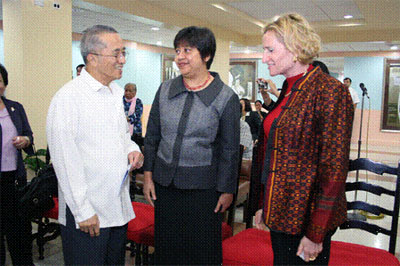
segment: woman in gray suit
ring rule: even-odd
[[[238,97],[233,90],[223,83],[218,74],[208,71],[215,55],[216,45],[213,33],[207,28],[189,27],[181,30],[175,37],[174,44],[176,54],[175,61],[181,73],[178,77],[162,83],[155,97],[150,114],[145,141],[145,159],[144,168],[145,174],[144,193],[146,198],[155,208],[155,264],[186,265],[196,264],[215,265],[222,264],[221,215],[231,204],[236,188],[237,167],[239,155],[240,122],[240,106]]]

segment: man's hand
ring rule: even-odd
[[[129,163],[132,165],[131,170],[138,169],[142,167],[143,165],[144,157],[142,153],[138,151],[134,151],[130,153],[129,152],[128,157]]]
[[[310,261],[314,261],[322,250],[323,250],[323,243],[315,243],[313,242],[305,236],[301,239],[296,255],[299,256],[300,256],[301,253],[304,252],[304,261],[308,262]]]
[[[149,203],[150,205],[154,207],[154,203],[153,201],[157,199],[155,192],[154,181],[153,183],[152,176],[152,172],[148,171],[145,171],[144,174],[144,180],[143,193],[145,197],[145,198]]]
[[[92,237],[101,235],[100,234],[100,225],[99,220],[97,215],[95,213],[95,215],[88,219],[82,222],[78,223],[80,230],[86,233],[90,233],[91,238]]]
[[[224,193],[220,195],[218,202],[214,211],[215,213],[219,212],[223,213],[231,204],[233,199],[233,194],[229,193]]]

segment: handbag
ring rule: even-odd
[[[58,193],[58,187],[56,175],[52,164],[49,164],[44,167],[38,171],[37,175],[27,185],[21,189],[20,193],[21,197],[19,201],[19,215],[28,219],[40,218],[44,212],[51,210],[54,206],[53,197],[56,197]]]

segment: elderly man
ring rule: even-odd
[[[64,85],[53,98],[48,112],[47,123],[47,135],[49,147],[59,184],[59,216],[65,265],[124,265],[127,223],[135,217],[130,200],[127,176],[128,171],[142,166],[143,158],[138,146],[131,141],[122,103],[123,89],[111,81],[121,78],[123,66],[126,62],[126,52],[121,38],[115,29],[107,26],[97,25],[85,30],[81,42],[81,53],[86,66],[78,77]]]

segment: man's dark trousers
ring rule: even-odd
[[[76,228],[74,218],[68,206],[67,205],[66,214],[66,226],[61,225],[61,233],[65,265],[125,265],[125,248],[126,242],[127,224],[119,227],[101,228],[99,236],[91,237],[89,233],[86,233]]]

